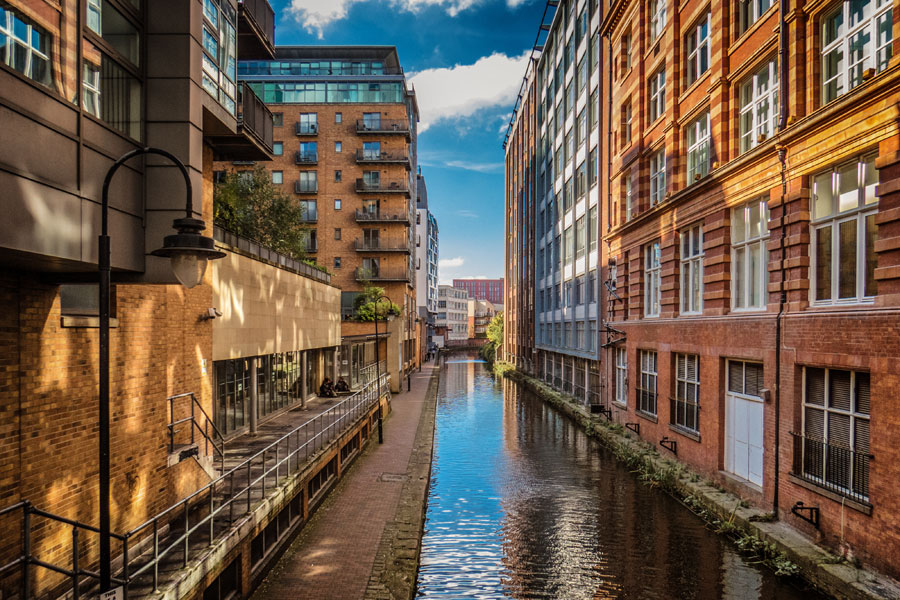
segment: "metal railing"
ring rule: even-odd
[[[274,264],[284,269],[326,284],[331,284],[331,275],[302,262],[270,249],[259,243],[228,231],[216,225],[213,230],[214,239],[235,249],[241,253],[260,260]]]
[[[360,369],[359,377],[361,385],[367,385],[375,380],[377,372],[379,372],[383,375],[387,373],[387,361],[380,361],[380,363],[374,363]]]
[[[188,392],[169,397],[169,422],[168,426],[169,434],[169,453],[175,452],[177,430],[181,424],[189,423],[189,445],[196,444],[195,432],[199,432],[203,438],[205,454],[210,456],[210,445],[215,456],[218,460],[220,473],[224,471],[225,447],[224,436],[200,404],[193,392]],[[185,398],[190,398],[190,408],[189,415],[179,419],[175,420],[175,402]],[[197,411],[203,417],[202,425],[197,418]]]
[[[368,181],[359,177],[356,181],[356,192],[403,193],[409,193],[409,182],[406,180],[390,180]]]
[[[807,437],[798,433],[791,432],[794,443],[792,474],[815,485],[858,502],[869,505],[869,484],[870,462],[874,456],[866,452],[858,452],[845,447],[830,444],[825,441]]]
[[[372,162],[379,163],[402,163],[409,164],[410,159],[408,153],[398,152],[377,151],[379,152],[368,151],[364,149],[357,149],[356,154],[356,161],[362,163]]]
[[[310,182],[306,181],[296,181],[294,187],[294,192],[298,194],[318,193],[317,181]]]
[[[700,406],[696,403],[670,397],[670,424],[671,424],[695,433],[699,433],[699,426]]]
[[[295,135],[318,135],[318,127],[317,123],[307,123],[297,122],[295,126]]]
[[[373,120],[359,119],[356,123],[357,133],[396,133],[409,134],[410,129],[409,122],[402,120],[393,120],[383,119]]]
[[[364,267],[356,268],[355,275],[355,279],[360,282],[373,281],[411,281],[409,272],[405,269],[393,269],[381,268],[374,270]]]
[[[369,239],[361,239],[357,238],[354,242],[354,248],[358,251],[378,251],[401,252],[409,252],[409,244],[408,240]]]
[[[372,212],[364,210],[357,210],[355,214],[356,220],[360,222],[395,222],[410,223],[409,214],[390,214],[378,211],[376,212]]]
[[[272,112],[253,91],[247,82],[239,82],[238,89],[238,101],[240,105],[240,111],[238,117],[238,124],[244,132],[257,139],[259,143],[265,147],[270,154],[274,151],[274,122]]]
[[[295,155],[295,164],[314,164],[318,162],[318,153],[315,151],[298,151]]]
[[[240,6],[243,14],[247,16],[259,29],[266,38],[266,45],[274,45],[275,35],[275,16],[274,11],[267,0],[241,0]]]

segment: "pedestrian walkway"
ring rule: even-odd
[[[353,600],[364,598],[386,526],[395,520],[405,482],[412,476],[408,471],[416,445],[416,436],[424,406],[429,400],[427,391],[434,367],[432,363],[422,367],[422,372],[411,375],[412,389],[394,396],[391,402],[391,415],[384,423],[384,443],[371,445],[342,479],[269,574],[253,596],[254,600]],[[433,428],[433,418],[422,425]]]

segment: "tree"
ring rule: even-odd
[[[490,363],[494,362],[497,352],[503,341],[504,320],[502,312],[495,315],[489,324],[486,330],[486,335],[488,339],[488,343],[481,348],[480,353],[483,359]]]
[[[378,300],[385,292],[384,288],[372,285],[370,282],[364,282],[364,289],[354,300],[354,312],[353,319],[358,321],[371,322],[375,321],[376,313],[378,320],[385,320],[389,315],[398,316],[402,313],[400,306],[392,302],[389,304],[383,300],[379,302]]]
[[[231,172],[214,187],[214,223],[236,234],[253,240],[277,252],[299,259],[304,259],[309,238],[309,230],[301,225],[305,216],[305,209],[290,198],[282,194],[278,188],[272,184],[270,174],[262,167],[258,167],[253,171]]]

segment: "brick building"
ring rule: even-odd
[[[504,278],[497,279],[453,279],[452,284],[454,288],[466,290],[470,298],[481,300],[487,300],[496,305],[502,305],[504,298]]]
[[[721,3],[619,0],[602,6],[600,80],[612,85],[599,101],[601,218],[602,254],[601,398],[617,422],[639,424],[640,435],[650,442],[674,441],[678,458],[756,505],[773,509],[781,520],[823,544],[896,577],[898,549],[895,433],[897,419],[889,407],[898,379],[894,365],[900,352],[897,324],[900,287],[897,214],[898,126],[894,115],[900,96],[900,66],[895,55],[896,6],[889,2],[800,2],[781,12],[777,2]],[[508,207],[509,238],[528,235],[527,220]],[[791,512],[797,503],[820,509],[817,528]],[[512,136],[529,127],[528,110],[517,113]],[[507,149],[507,170],[523,158]],[[540,188],[541,159],[531,180]],[[537,88],[549,86],[538,71]]]
[[[352,318],[354,301],[367,282],[385,288],[385,294],[403,310],[400,337],[390,342],[398,345],[398,362],[388,365],[397,386],[402,374],[416,365],[416,250],[414,232],[416,213],[416,131],[418,112],[414,93],[408,89],[395,47],[335,47],[276,47],[274,60],[241,61],[237,76],[258,94],[275,115],[274,159],[266,164],[274,182],[305,207],[310,235],[308,254],[333,274],[333,283],[342,289],[342,310],[345,318]],[[371,325],[347,327],[354,332],[345,341],[348,348],[371,339],[375,329]],[[246,163],[219,162],[216,170],[247,169]]]

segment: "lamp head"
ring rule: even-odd
[[[152,252],[152,255],[170,258],[174,275],[182,285],[188,288],[192,288],[201,283],[209,260],[223,258],[226,254],[216,249],[214,240],[201,234],[205,227],[205,223],[202,219],[182,218],[173,221],[173,227],[178,233],[164,237],[164,247]]]

